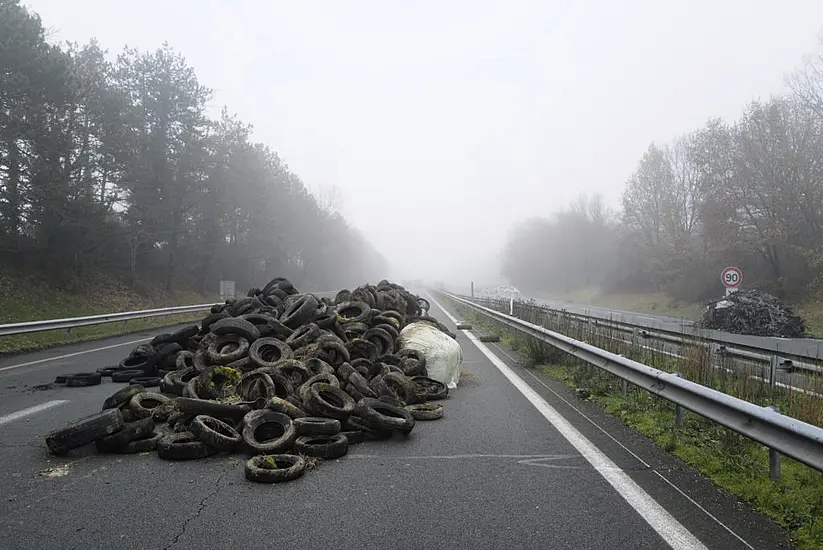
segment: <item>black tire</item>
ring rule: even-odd
[[[67,375],[65,383],[67,387],[83,387],[99,385],[102,380],[102,375],[98,372],[85,372],[81,373],[74,373]]]
[[[153,432],[155,428],[155,422],[150,418],[144,418],[133,422],[127,423],[117,432],[99,439],[95,443],[98,453],[119,453],[129,443],[147,436]]]
[[[229,452],[233,451],[242,441],[241,435],[230,425],[214,417],[203,415],[198,415],[191,423],[190,430],[198,439],[207,445],[220,451]]]
[[[412,381],[403,374],[395,372],[391,372],[383,376],[383,380],[391,392],[395,396],[406,405],[414,403],[416,400],[416,394]]]
[[[339,420],[329,418],[313,417],[296,418],[293,422],[298,436],[319,435],[334,435],[341,431],[342,426]]]
[[[485,343],[491,343],[497,342],[501,341],[499,335],[482,335],[479,337],[479,341]]]
[[[297,328],[285,341],[292,349],[296,349],[314,342],[321,334],[320,328],[314,323],[308,323]]]
[[[249,352],[250,345],[248,340],[240,336],[232,334],[220,336],[210,342],[206,351],[206,357],[213,365],[226,365],[247,356]]]
[[[304,361],[304,366],[308,369],[312,376],[320,374],[335,374],[335,369],[331,367],[328,363],[319,358],[311,358]]]
[[[171,399],[161,394],[148,392],[140,392],[132,397],[127,407],[139,418],[146,418],[151,416],[154,409],[162,405],[169,404]]]
[[[291,347],[284,342],[276,338],[270,337],[262,338],[254,342],[249,349],[248,355],[251,362],[260,368],[267,367],[275,367],[278,362],[284,359],[290,359],[293,354]]]
[[[309,386],[304,401],[307,412],[314,415],[341,420],[345,420],[353,411],[356,404],[352,398],[339,387],[320,382]]]
[[[310,294],[305,294],[289,305],[279,319],[286,326],[292,329],[296,329],[301,326],[310,322],[318,315],[318,309],[319,303],[316,297]]]
[[[348,451],[349,443],[346,437],[338,433],[334,435],[324,435],[304,436],[297,438],[294,444],[295,451],[300,454],[325,460],[330,460],[339,458],[345,455]]]
[[[183,432],[164,435],[157,443],[157,452],[159,457],[166,460],[195,460],[205,458],[217,454],[218,450],[210,447],[198,439],[195,435],[190,432]]]
[[[199,333],[199,327],[196,325],[189,325],[171,334],[169,340],[172,342],[180,344],[182,346],[191,338],[195,336]]]
[[[244,374],[237,386],[237,393],[245,400],[252,401],[262,397],[267,399],[275,395],[275,384],[270,375],[260,370],[256,370]]]
[[[276,483],[292,481],[297,479],[303,475],[306,468],[306,461],[301,457],[293,455],[280,454],[256,455],[248,460],[245,467],[245,476],[247,480],[259,483]]]
[[[340,303],[335,309],[338,315],[342,318],[341,323],[343,329],[346,330],[345,325],[350,322],[367,323],[371,314],[371,307],[368,303],[361,301],[349,301]]]
[[[120,362],[118,366],[119,371],[140,371],[142,374],[146,369],[150,359],[149,356],[137,355],[131,355]]]
[[[296,430],[290,417],[284,414],[268,410],[251,411],[244,419],[244,427],[242,433],[242,438],[250,452],[254,454],[279,454],[291,449],[297,436]]]
[[[154,451],[157,449],[160,439],[165,435],[160,432],[155,431],[144,438],[139,439],[129,442],[125,447],[120,450],[121,454],[135,454]]]
[[[376,399],[365,398],[358,402],[356,407],[355,412],[365,425],[376,430],[385,430],[398,431],[405,434],[411,432],[415,425],[415,420],[410,411],[384,402]]]
[[[104,401],[103,408],[102,410],[114,409],[130,402],[133,397],[138,394],[146,391],[144,386],[129,386],[117,391]]]
[[[356,416],[351,416],[343,426],[343,432],[359,431],[363,433],[364,439],[373,440],[384,440],[392,437],[392,431],[378,428],[371,428],[358,417]]]
[[[101,374],[102,377],[106,377],[110,378],[114,372],[118,371],[120,367],[116,366],[112,366],[108,367],[104,367],[97,370],[97,372]]]
[[[134,378],[141,377],[145,377],[145,371],[141,370],[118,370],[112,374],[112,381],[116,383],[120,383],[129,382]]]
[[[369,385],[365,377],[358,372],[354,372],[349,379],[349,384],[356,390],[365,397],[371,397],[376,398],[377,396]]]
[[[467,323],[460,323],[456,325],[457,330],[472,330],[473,328],[471,324]]]
[[[443,383],[428,377],[421,376],[411,377],[417,402],[421,402],[444,399],[448,397],[448,387]]]
[[[354,360],[361,358],[372,360],[375,360],[379,355],[379,350],[378,346],[368,340],[359,337],[346,342],[346,348],[349,353],[351,359]]]
[[[417,421],[430,421],[439,419],[443,417],[443,406],[439,404],[425,403],[409,405],[405,407]]]
[[[303,418],[309,415],[301,408],[286,400],[278,397],[272,397],[266,403],[265,408],[280,413],[285,414],[294,420],[299,418]]]
[[[230,313],[222,311],[218,313],[213,313],[209,315],[202,319],[201,323],[201,327],[200,334],[202,335],[206,334],[210,332],[210,328],[212,324],[222,319],[230,317]]]
[[[45,437],[46,445],[51,453],[57,455],[64,455],[74,448],[78,448],[119,431],[124,425],[123,417],[119,409],[108,409],[73,422],[63,428],[52,431]]]
[[[260,335],[259,331],[255,325],[242,319],[228,317],[215,322],[211,327],[211,333],[215,334],[219,336],[230,334],[234,334],[243,338],[252,343],[259,339]]]
[[[177,356],[175,355],[184,349],[178,343],[169,343],[161,346],[157,350],[153,355],[149,357],[143,369],[148,374],[153,374],[159,368],[164,365],[166,359],[171,356]]]
[[[350,375],[356,373],[355,369],[348,363],[344,363],[337,367],[336,372],[337,376],[341,382],[348,382]]]
[[[313,375],[311,371],[301,361],[293,359],[284,359],[277,362],[274,366],[274,371],[284,377],[294,388],[298,387],[308,381]]]
[[[140,385],[147,388],[152,387],[159,387],[162,378],[158,377],[153,377],[139,376],[141,377],[136,377],[129,380],[129,385]]]
[[[166,386],[166,391],[175,395],[181,396],[186,383],[195,378],[200,374],[194,367],[189,367],[185,369],[174,371],[165,376],[164,381]]]
[[[362,339],[370,342],[377,347],[377,355],[380,356],[393,354],[395,346],[394,339],[389,332],[381,328],[372,328],[362,335]]]

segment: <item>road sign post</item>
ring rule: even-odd
[[[721,273],[721,281],[726,289],[726,294],[727,296],[736,291],[742,283],[743,277],[742,271],[738,267],[730,266],[723,269]]]

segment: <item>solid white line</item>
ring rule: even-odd
[[[68,400],[52,400],[39,405],[34,406],[0,417],[0,426],[14,421],[49,409],[69,402]]]
[[[90,353],[111,349],[122,346],[134,344],[148,340],[152,338],[142,338],[142,339],[120,343],[102,347],[73,353],[59,356],[51,357],[39,360],[19,364],[0,368],[0,372],[43,363],[77,356]]]
[[[649,495],[633,480],[548,403],[534,390],[471,333],[464,333],[492,363],[531,403],[558,431],[561,435],[573,445],[594,468],[621,496],[673,549],[707,549],[702,543]],[[429,299],[449,317],[453,323],[457,320],[429,294]]]

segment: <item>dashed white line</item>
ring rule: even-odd
[[[78,352],[27,362],[0,368],[0,372],[11,370],[43,363],[77,356],[115,348],[138,343],[152,339],[149,337],[137,340],[125,342]]]
[[[53,400],[41,404],[17,411],[13,413],[0,417],[0,426],[26,417],[49,409],[70,402],[67,400]]]
[[[466,336],[557,430],[594,468],[649,525],[673,548],[686,550],[693,549],[708,549],[700,541],[647,493],[629,476],[612,461],[545,400],[470,332],[466,332]],[[447,311],[429,294],[429,299],[455,324],[458,320]]]

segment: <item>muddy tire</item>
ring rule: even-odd
[[[129,380],[129,385],[138,385],[142,386],[146,388],[153,387],[159,387],[162,380],[162,377],[153,377],[139,376]]]
[[[294,420],[308,416],[308,414],[301,408],[284,399],[277,397],[273,397],[267,401],[265,408],[283,414],[285,414]]]
[[[326,435],[304,436],[297,438],[294,445],[295,452],[308,456],[318,458],[325,460],[331,460],[339,458],[347,454],[349,445],[348,439],[339,433],[334,435]]]
[[[306,417],[294,419],[294,425],[297,432],[298,436],[321,435],[333,435],[341,432],[341,422],[335,419],[316,417]]]
[[[280,321],[286,326],[292,329],[295,329],[312,321],[318,314],[318,309],[319,303],[316,297],[310,294],[305,294],[289,305],[281,316]]]
[[[129,402],[128,407],[137,418],[147,418],[151,416],[154,409],[160,406],[171,403],[171,399],[161,394],[148,392],[140,392],[132,397]]]
[[[275,367],[278,362],[284,359],[290,359],[293,353],[291,347],[284,342],[276,338],[270,337],[262,338],[254,342],[249,349],[248,355],[251,362],[259,368],[264,368]]]
[[[366,398],[358,402],[355,411],[357,415],[365,425],[375,430],[386,430],[397,431],[406,434],[412,431],[415,425],[415,420],[410,411],[403,408],[392,405],[379,400]]]
[[[219,336],[232,334],[246,339],[249,343],[253,343],[260,338],[260,333],[256,326],[248,321],[241,319],[230,317],[215,322],[211,327],[211,333]]]
[[[278,483],[296,480],[304,474],[306,467],[306,463],[303,458],[295,455],[274,454],[272,455],[258,455],[247,461],[245,468],[245,476],[247,480],[259,483]]]
[[[138,394],[146,391],[144,387],[138,386],[129,386],[117,391],[104,401],[103,410],[118,408],[119,407],[130,402],[133,397]]]
[[[233,451],[242,441],[241,435],[230,425],[214,417],[203,415],[198,415],[191,423],[190,430],[198,439],[207,445],[220,451],[229,452]]]
[[[142,377],[146,376],[144,370],[136,370],[132,369],[122,370],[122,369],[112,373],[111,377],[113,382],[118,383],[126,383],[130,382],[133,378]]]
[[[443,406],[439,404],[422,403],[420,404],[409,405],[405,407],[417,421],[430,421],[439,419],[443,417]]]
[[[497,335],[482,335],[479,337],[479,341],[485,343],[490,343],[499,342],[501,338]]]
[[[312,343],[317,340],[321,333],[320,327],[313,323],[308,323],[298,328],[286,339],[286,343],[293,349],[297,349]]]
[[[102,380],[102,375],[98,372],[86,372],[82,373],[75,373],[67,375],[65,383],[67,387],[83,387],[99,385]]]
[[[190,432],[183,432],[164,435],[157,443],[157,452],[159,457],[166,460],[182,461],[187,460],[195,460],[205,458],[217,454],[218,450],[207,445],[198,439],[195,435]]]
[[[127,444],[133,441],[140,439],[149,435],[155,430],[155,422],[150,418],[145,418],[125,424],[122,429],[115,433],[99,439],[95,442],[98,453],[120,453]]]
[[[45,438],[48,449],[53,455],[64,455],[74,448],[78,448],[119,431],[124,425],[123,417],[119,409],[113,408],[86,417],[71,423],[63,428],[52,431]]]
[[[417,377],[412,377],[411,381],[414,387],[416,401],[421,402],[444,399],[448,397],[448,387],[442,382],[426,377],[419,376]]]
[[[297,436],[296,430],[290,417],[284,414],[268,410],[260,410],[249,413],[244,419],[244,427],[242,433],[242,438],[251,454],[280,454],[291,449]]]
[[[461,324],[457,324],[456,328],[459,330],[472,330],[473,328],[471,324],[467,323],[459,323]]]
[[[317,383],[312,385],[308,388],[304,402],[307,412],[314,415],[341,420],[345,420],[353,411],[356,404],[354,399],[337,386],[323,383]]]
[[[163,435],[162,433],[156,431],[144,438],[138,439],[130,442],[123,447],[120,452],[122,454],[135,454],[147,452],[152,452],[156,450],[159,442]]]

